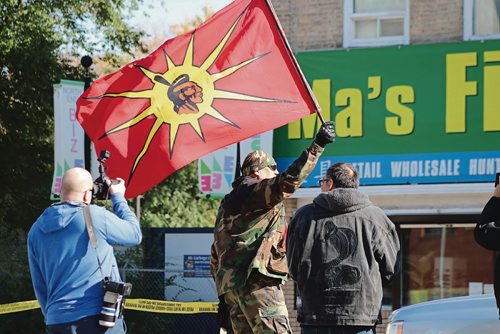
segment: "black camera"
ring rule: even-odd
[[[102,285],[105,292],[103,300],[103,305],[100,316],[99,321],[99,325],[106,327],[113,327],[115,324],[117,318],[121,317],[123,310],[125,302],[126,297],[130,295],[132,288],[132,284],[130,283],[113,282],[110,277],[105,277],[102,282]]]
[[[132,283],[113,282],[110,277],[105,277],[102,282],[102,285],[106,293],[107,292],[111,292],[120,294],[124,296],[129,296],[131,293],[132,287]]]
[[[109,188],[105,181],[110,178],[106,174],[107,167],[106,165],[106,161],[110,156],[110,152],[106,150],[102,150],[100,154],[99,158],[97,159],[99,163],[99,176],[94,182],[94,198],[100,200],[104,200],[108,198]],[[112,185],[118,182],[115,180],[111,180]]]

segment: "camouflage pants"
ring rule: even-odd
[[[237,290],[231,291],[225,294],[225,301],[228,307],[231,319],[232,327],[235,334],[247,334],[254,333],[263,334],[280,333],[290,334],[292,333],[288,319],[288,313],[281,284],[281,280],[267,277],[255,271],[248,279],[246,286]]]

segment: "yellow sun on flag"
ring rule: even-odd
[[[218,73],[211,74],[207,71],[220,54],[240,19],[241,15],[235,22],[218,45],[199,67],[193,64],[194,46],[193,48],[194,32],[191,36],[182,64],[176,65],[164,50],[167,67],[166,73],[156,73],[146,68],[139,66],[144,75],[148,77],[154,85],[150,90],[138,91],[129,91],[118,93],[108,93],[99,97],[143,98],[150,100],[150,105],[136,116],[102,135],[99,139],[117,132],[131,127],[151,116],[155,116],[155,121],[139,154],[135,159],[130,176],[132,176],[140,161],[147,152],[155,135],[164,124],[169,124],[170,157],[172,155],[177,134],[180,126],[189,124],[203,141],[205,140],[199,120],[205,115],[209,115],[221,121],[237,127],[238,126],[216,110],[212,105],[214,99],[226,99],[269,102],[276,102],[284,100],[271,99],[215,89],[215,81],[228,76],[265,55],[258,56],[226,69]]]

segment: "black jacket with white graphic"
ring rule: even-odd
[[[317,196],[313,203],[300,208],[293,217],[289,227],[287,239],[287,253],[290,275],[297,282],[298,288],[297,306],[298,310],[298,320],[302,325],[375,326],[381,307],[383,291],[382,284],[391,281],[399,271],[399,254],[400,246],[398,236],[394,225],[380,208],[376,207],[369,201],[368,196],[357,189],[339,188]]]

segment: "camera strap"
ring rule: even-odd
[[[91,244],[94,249],[95,249],[99,270],[100,271],[102,276],[104,277],[102,270],[101,262],[98,256],[97,247],[97,242],[94,231],[93,226],[92,218],[90,212],[90,205],[86,205],[83,210],[84,210],[84,215],[86,227]]]

